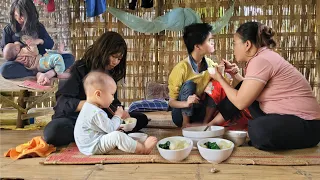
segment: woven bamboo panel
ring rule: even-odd
[[[12,1],[8,0],[1,0],[0,3],[0,38],[2,38],[2,33],[3,29],[7,24],[8,23],[9,23],[8,15],[9,11],[10,3]]]
[[[235,3],[235,12],[228,25],[222,32],[215,36],[216,52],[210,57],[214,60],[218,60],[222,58],[233,60],[232,50],[233,48],[232,38],[234,33],[241,23],[248,21],[259,21],[274,28],[277,33],[276,38],[278,45],[277,51],[300,71],[303,73],[313,88],[315,94],[319,97],[319,85],[317,82],[317,68],[316,51],[316,22],[316,11],[317,6],[319,10],[319,3],[313,0],[298,0],[294,1],[284,0],[237,0]],[[134,31],[126,27],[111,15],[107,13],[95,18],[86,18],[85,13],[84,4],[72,4],[72,48],[79,59],[87,46],[92,44],[93,40],[102,33],[108,30],[112,30],[118,32],[124,36],[129,47],[126,86],[119,86],[120,98],[124,103],[129,103],[138,99],[144,98],[144,87],[148,81],[166,82],[169,74],[176,63],[186,57],[186,50],[182,38],[182,32],[177,32],[167,31],[157,34],[142,34]],[[211,23],[216,21],[230,7],[231,2],[227,0],[216,1],[202,0],[159,0],[155,2],[155,7],[148,10],[137,7],[136,11],[128,10],[128,1],[117,1],[115,5],[113,1],[108,1],[109,5],[131,12],[134,14],[147,19],[152,19],[167,12],[176,7],[189,7],[195,10],[204,22]]]
[[[70,40],[69,16],[70,15],[69,2],[65,0],[55,0],[55,11],[53,12],[47,12],[46,7],[42,6],[37,6],[39,13],[40,18],[40,22],[43,23],[46,28],[46,29],[55,42],[55,45],[53,49],[56,49],[58,44],[60,43],[64,43],[66,47],[66,49],[70,49],[71,45]]]
[[[316,7],[316,18],[317,28],[316,26],[317,32],[317,36],[316,47],[317,55],[316,53],[317,63],[316,61],[317,67],[317,80],[318,84],[315,88],[314,86],[314,91],[317,96],[318,102],[320,102],[320,0],[317,0]]]
[[[92,44],[95,39],[108,30],[112,30],[118,32],[123,35],[128,45],[129,50],[128,55],[127,75],[125,83],[119,83],[119,99],[128,105],[133,101],[144,98],[144,89],[148,81],[166,82],[169,74],[174,65],[181,60],[186,57],[186,50],[181,37],[183,32],[175,32],[167,31],[157,34],[144,34],[136,32],[128,28],[108,13],[92,18],[87,18],[85,14],[85,7],[83,1],[79,1],[71,0],[68,8],[69,1],[60,0],[56,0],[56,12],[52,13],[46,13],[43,7],[39,7],[41,20],[44,23],[50,34],[57,42],[63,41],[71,49],[78,60],[83,55],[85,48]],[[229,23],[228,27],[224,28],[221,33],[215,36],[216,50],[215,54],[211,56],[212,59],[217,60],[222,58],[233,59],[232,51],[233,47],[232,38],[236,29],[241,23],[252,20],[259,21],[274,28],[277,32],[276,39],[278,43],[277,51],[303,73],[313,88],[315,94],[320,102],[319,74],[317,77],[317,69],[319,69],[320,59],[319,60],[320,47],[317,43],[320,37],[320,24],[319,19],[320,5],[319,1],[311,0],[298,0],[294,1],[284,0],[235,0],[235,12]],[[226,0],[216,1],[210,0],[155,0],[155,7],[148,9],[142,9],[138,3],[136,10],[128,10],[128,1],[124,0],[112,1],[108,0],[108,5],[122,9],[149,20],[165,13],[176,7],[189,7],[195,10],[200,16],[204,22],[210,23],[216,21],[230,6],[230,1]],[[2,0],[0,3],[1,10],[5,7],[9,7],[11,0]],[[0,16],[8,14],[0,11]],[[316,35],[318,29],[318,35]]]
[[[234,15],[231,19],[228,26],[219,34],[215,36],[216,52],[211,58],[216,59],[226,58],[232,61],[233,57],[233,45],[232,41],[233,35],[239,25],[247,21],[259,21],[274,28],[277,33],[276,38],[278,45],[277,52],[279,53],[292,64],[301,72],[302,72],[313,88],[316,95],[319,96],[319,85],[316,81],[316,31],[316,12],[315,1],[310,0],[302,1],[267,0],[253,1],[236,1]],[[171,69],[174,65],[186,56],[182,38],[181,37],[181,32],[166,32],[160,48],[164,55],[160,57],[160,61],[159,72],[164,74],[159,74],[159,81],[166,81]],[[174,7],[190,7],[197,11],[204,22],[210,23],[215,21],[230,5],[230,1],[221,1],[189,0],[182,1],[170,0],[166,0],[164,4],[164,10],[167,11]]]
[[[134,31],[128,28],[111,15],[107,13],[105,13],[99,16],[91,18],[86,17],[85,11],[85,7],[82,1],[80,2],[75,2],[72,6],[71,16],[72,18],[71,27],[72,49],[77,59],[81,58],[86,48],[93,43],[94,40],[106,31],[115,31],[121,34],[125,39],[128,45],[127,66],[127,72],[126,79],[118,84],[119,90],[117,91],[121,101],[128,105],[128,103],[140,99],[144,97],[144,87],[148,81],[155,81],[155,69],[156,65],[155,58],[156,54],[156,35],[144,34]],[[130,11],[135,15],[149,19],[155,18],[155,12],[153,7],[152,9],[144,10]],[[111,6],[121,8],[128,7],[127,1],[117,1],[117,4],[110,4]]]

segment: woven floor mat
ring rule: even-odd
[[[231,164],[245,164],[268,165],[320,165],[320,148],[319,146],[312,148],[296,150],[280,151],[270,152],[258,150],[249,146],[245,146],[241,147],[235,148],[231,156],[225,161],[222,163]],[[66,148],[62,149],[60,152],[52,154],[46,158],[43,164],[99,164],[122,163],[171,163],[161,157],[156,147],[150,155],[142,155],[130,154],[117,150],[113,150],[107,155],[86,156],[80,153],[75,144],[71,144]],[[148,134],[158,137],[159,140],[166,137],[181,135],[181,130],[177,129],[150,129],[143,129]],[[194,149],[184,161],[178,163],[192,164],[197,163],[209,163],[201,157],[197,149]]]

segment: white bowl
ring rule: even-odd
[[[122,124],[120,125],[121,129],[127,132],[132,131],[135,126],[136,126],[137,120],[138,119],[134,118],[130,117],[131,118],[128,118],[124,120],[126,123],[126,124]],[[128,123],[126,122],[130,121],[132,122]]]
[[[143,142],[147,139],[148,135],[144,133],[130,133],[127,135],[135,140],[140,142],[141,143],[145,143]]]
[[[160,154],[163,158],[171,162],[178,162],[183,160],[186,158],[187,158],[191,151],[193,146],[193,144],[192,140],[189,139],[184,137],[178,136],[172,136],[174,137],[170,137],[162,139],[157,143],[157,147]],[[184,148],[185,149],[173,150],[163,149],[159,147],[159,144],[163,144],[171,140],[184,140],[188,142],[189,144],[189,146]]]
[[[228,158],[231,154],[234,148],[234,143],[231,141],[225,139],[217,138],[208,138],[206,139],[205,139],[198,141],[197,146],[201,156],[209,162],[212,163],[220,163]],[[227,143],[232,143],[232,145],[230,148],[217,150],[210,149],[199,146],[207,142],[214,142],[218,143],[221,141],[227,141]]]
[[[236,145],[234,146],[241,146],[245,141],[247,136],[247,132],[245,131],[236,131],[230,130],[225,133],[224,138],[225,138],[231,141]]]
[[[207,129],[209,130],[203,131],[206,127],[207,126],[198,126],[196,127],[192,127],[184,128],[182,131],[183,136],[186,137],[198,138],[198,139],[202,138],[206,138],[222,136],[224,133],[224,127],[222,126],[212,126]]]

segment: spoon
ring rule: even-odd
[[[205,126],[207,127],[203,130],[205,131],[211,126]]]

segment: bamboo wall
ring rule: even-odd
[[[56,11],[53,13],[44,12],[43,7],[38,7],[40,12],[41,19],[56,42],[62,41],[71,49],[78,60],[82,55],[87,46],[91,45],[96,38],[103,33],[109,30],[116,31],[123,35],[128,44],[127,75],[125,83],[119,83],[119,94],[120,100],[129,105],[130,102],[144,98],[144,89],[148,81],[166,82],[169,74],[174,65],[182,59],[186,57],[186,50],[183,44],[182,36],[182,32],[165,31],[158,34],[143,34],[129,29],[109,13],[105,13],[100,16],[92,18],[87,18],[85,14],[85,8],[83,1],[69,0],[71,1],[60,0],[56,0]],[[274,28],[277,32],[276,39],[278,43],[277,51],[304,74],[311,85],[320,103],[320,78],[316,70],[320,68],[320,46],[316,44],[320,41],[320,36],[316,35],[316,29],[320,30],[320,0],[298,0],[294,1],[284,0],[236,0],[234,16],[230,20],[228,27],[224,28],[222,32],[215,36],[216,53],[210,57],[215,60],[223,58],[233,60],[232,51],[233,47],[232,38],[236,29],[241,23],[252,20],[259,21]],[[108,5],[122,9],[149,20],[165,13],[176,7],[189,7],[195,10],[199,14],[203,21],[209,23],[213,22],[223,15],[223,11],[227,10],[230,6],[230,1],[226,0],[217,1],[213,0],[155,0],[155,7],[150,9],[143,9],[138,6],[136,10],[128,10],[128,1],[124,0],[112,1],[108,0]],[[1,9],[9,7],[10,0],[1,0],[0,5]],[[0,11],[0,23],[2,17],[8,13]]]
[[[319,23],[319,18],[316,22],[316,15],[319,15],[319,1],[311,0],[299,0],[295,1],[283,0],[236,0],[234,15],[230,21],[228,27],[224,28],[220,34],[215,36],[216,52],[211,58],[215,60],[223,58],[233,59],[232,51],[233,47],[232,39],[234,33],[241,23],[248,21],[259,21],[274,28],[277,33],[276,38],[278,45],[277,51],[303,74],[310,83],[319,99],[319,83],[317,83],[317,63],[320,64],[316,54],[316,48],[320,49],[316,44],[318,40],[316,34],[316,23]],[[105,13],[99,17],[91,18],[86,18],[83,4],[79,5],[74,4],[71,8],[72,25],[72,48],[75,53],[77,58],[80,58],[87,46],[91,44],[99,35],[108,30],[112,30],[121,33],[128,43],[129,49],[126,84],[119,87],[120,91],[120,99],[124,102],[129,103],[139,99],[144,98],[144,89],[148,81],[166,82],[169,74],[174,65],[187,55],[181,36],[183,32],[177,32],[167,31],[157,34],[142,34],[134,31],[128,28],[108,13]],[[141,17],[148,19],[152,19],[167,12],[176,7],[189,7],[195,10],[199,14],[203,21],[209,23],[213,22],[223,15],[223,11],[227,10],[231,6],[230,1],[224,0],[219,1],[193,0],[158,0],[155,7],[151,9],[145,9],[139,8],[135,11],[127,10],[127,1],[117,1],[117,5],[109,1],[111,6],[123,9]]]
[[[317,51],[316,57],[317,71],[317,83],[314,87],[314,91],[318,100],[319,103],[320,101],[320,0],[316,0],[316,18],[317,28],[316,26],[317,36],[316,47],[317,47],[316,51]]]
[[[0,3],[0,38],[2,38],[2,31],[3,29],[9,21],[8,16],[10,4],[10,0],[1,0]]]

